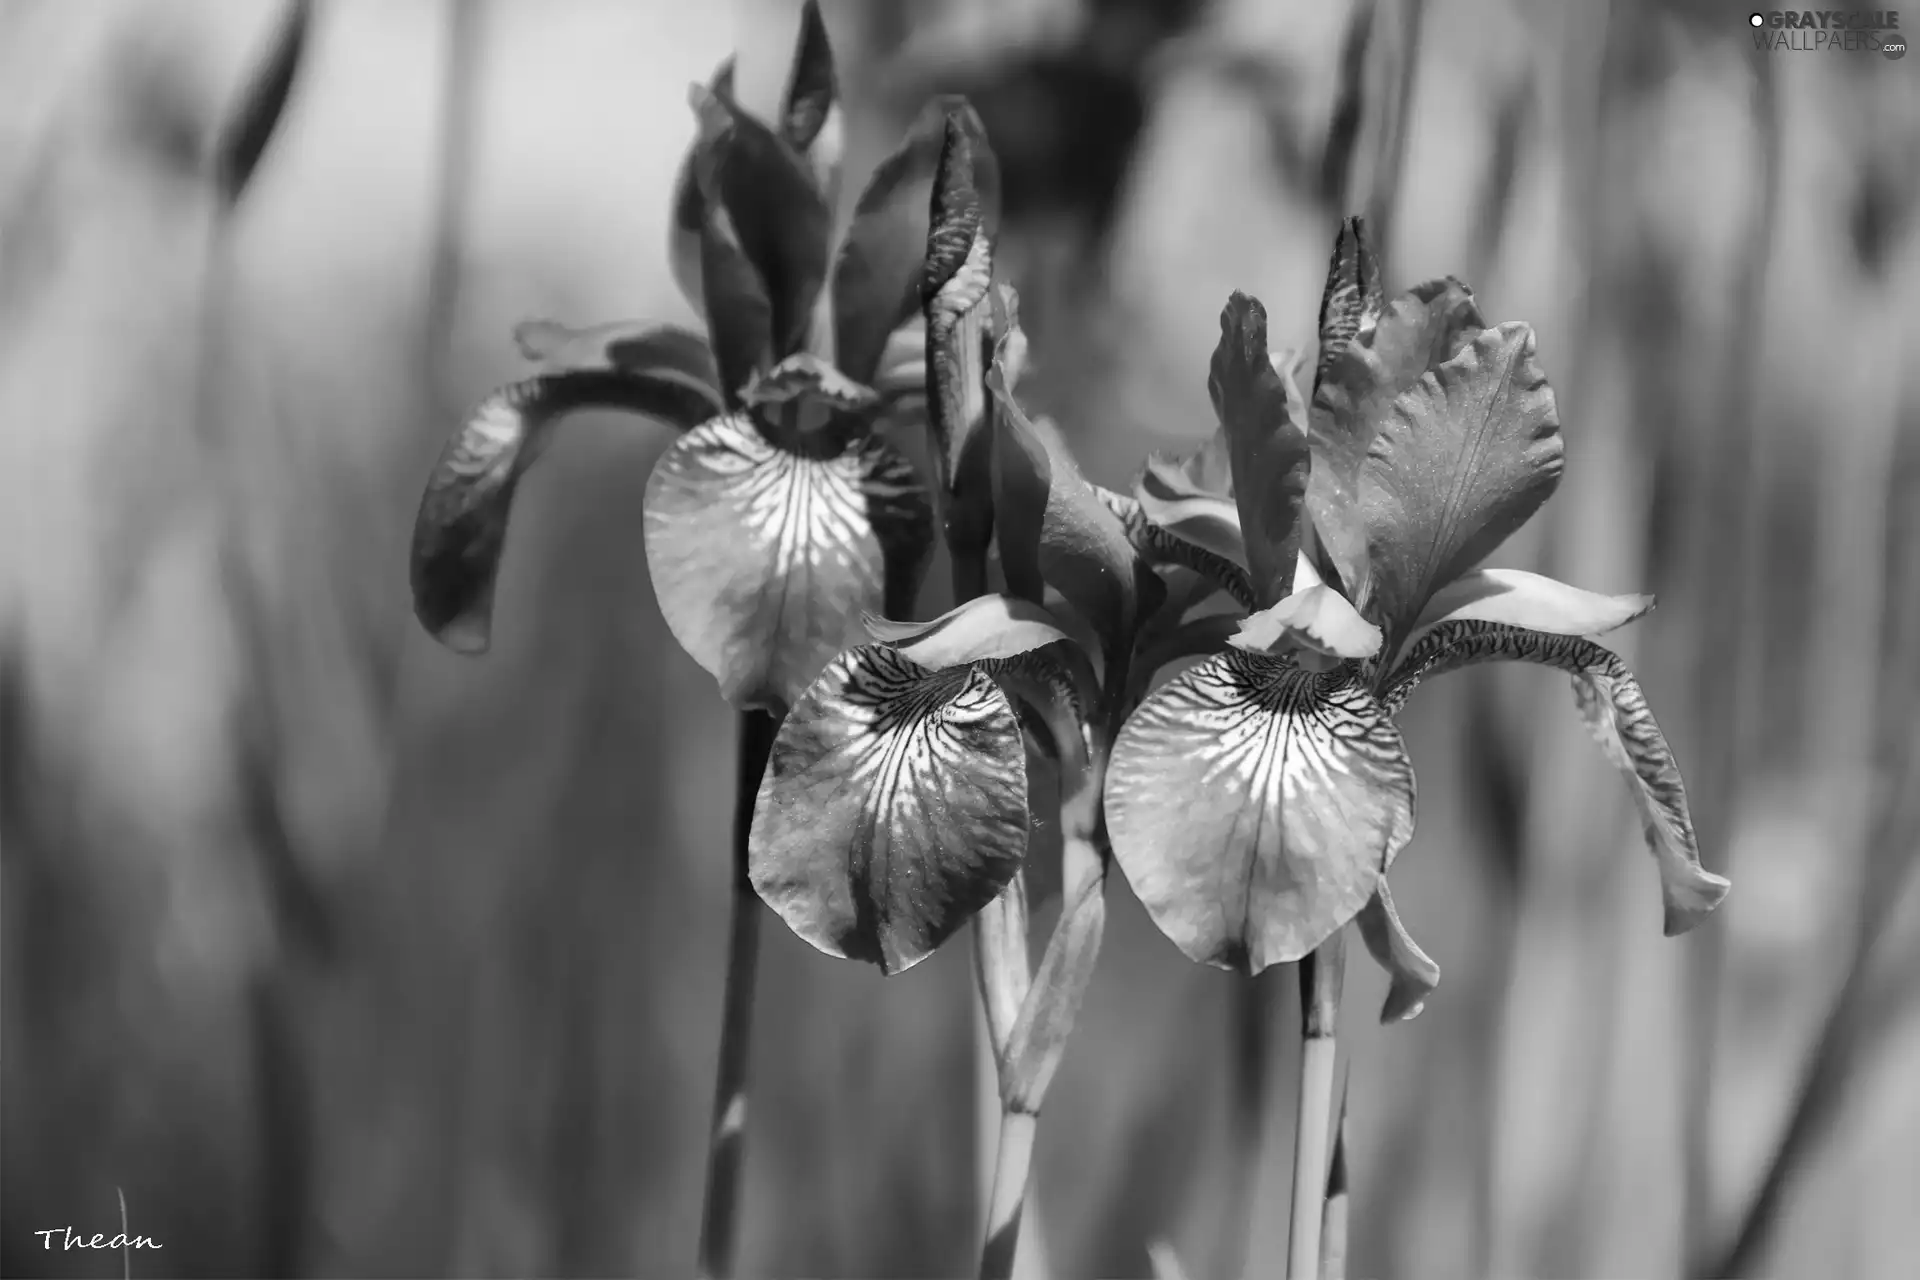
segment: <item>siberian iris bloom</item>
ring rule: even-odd
[[[731,61],[690,94],[699,128],[672,197],[671,256],[676,281],[705,322],[705,335],[664,324],[619,323],[578,330],[538,321],[516,331],[523,352],[544,364],[540,374],[494,392],[449,443],[429,480],[416,526],[412,568],[416,611],[427,629],[455,649],[481,651],[488,643],[493,590],[515,487],[571,409],[626,408],[669,423],[683,431],[659,459],[645,491],[645,551],[661,611],[673,635],[739,709],[783,712],[832,656],[864,634],[863,615],[903,616],[912,605],[933,549],[932,507],[912,465],[883,429],[924,405],[925,353],[918,311],[933,175],[950,128],[980,135],[990,218],[997,218],[997,181],[977,118],[961,98],[933,101],[864,188],[843,235],[834,235],[842,133],[832,54],[816,4],[808,2],[779,118],[764,123],[733,100]]]
[[[1688,930],[1723,900],[1728,882],[1702,869],[1680,772],[1638,684],[1616,654],[1591,640],[1647,613],[1651,597],[1599,595],[1535,574],[1479,566],[1552,495],[1565,455],[1555,403],[1526,323],[1484,324],[1469,290],[1451,278],[1424,284],[1386,304],[1356,218],[1343,226],[1328,281],[1311,409],[1267,352],[1260,304],[1237,294],[1222,320],[1226,336],[1211,382],[1222,430],[1189,458],[1154,460],[1135,488],[1140,512],[1162,540],[1172,535],[1229,565],[1220,584],[1252,596],[1230,644],[1157,689],[1125,725],[1107,774],[1107,816],[1115,857],[1159,928],[1194,960],[1251,971],[1302,959],[1353,919],[1394,980],[1384,1017],[1412,1017],[1439,975],[1400,925],[1385,875],[1414,832],[1415,775],[1394,719],[1423,678],[1498,659],[1544,664],[1570,674],[1578,706],[1606,755],[1628,778],[1662,882],[1668,936]]]

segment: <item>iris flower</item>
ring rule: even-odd
[[[977,136],[987,221],[997,220],[997,179],[978,119],[961,98],[934,100],[873,174],[836,241],[834,211],[842,146],[833,56],[816,5],[809,0],[778,119],[763,123],[733,100],[731,60],[690,95],[699,127],[673,195],[670,249],[675,278],[706,324],[704,336],[669,324],[617,323],[579,330],[540,320],[515,331],[522,350],[542,370],[489,396],[447,445],[427,485],[414,535],[412,577],[417,613],[428,630],[454,649],[477,653],[488,646],[494,585],[515,488],[567,412],[613,406],[664,420],[683,431],[657,462],[645,492],[645,550],[657,598],[672,634],[739,709],[783,712],[831,657],[864,635],[863,615],[903,616],[911,607],[933,548],[932,507],[912,465],[882,429],[922,410],[925,382],[919,287],[934,171],[951,129]]]
[[[1422,679],[1497,659],[1548,665],[1569,673],[1579,708],[1605,753],[1628,779],[1663,886],[1667,935],[1687,931],[1723,900],[1728,882],[1702,869],[1680,772],[1637,682],[1616,654],[1589,639],[1639,618],[1654,605],[1649,595],[1601,595],[1531,573],[1480,565],[1552,495],[1565,463],[1558,412],[1526,323],[1484,324],[1469,290],[1452,278],[1426,283],[1386,304],[1357,218],[1343,226],[1329,273],[1311,409],[1266,347],[1264,310],[1242,294],[1228,303],[1210,385],[1222,427],[1190,457],[1153,459],[1134,490],[1141,527],[1162,546],[1174,538],[1212,565],[1211,578],[1249,608],[1228,644],[1153,692],[1124,726],[1106,780],[1106,814],[1116,859],[1159,928],[1193,960],[1251,971],[1303,958],[1352,920],[1394,979],[1384,1018],[1412,1017],[1439,975],[1400,925],[1385,875],[1414,832],[1415,778],[1395,718]]]

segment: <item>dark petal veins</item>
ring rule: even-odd
[[[1227,432],[1219,427],[1203,445],[1185,456],[1158,454],[1149,457],[1133,488],[1135,501],[1147,520],[1162,530],[1244,568],[1248,557],[1232,480]]]
[[[1440,967],[1421,949],[1404,927],[1395,908],[1387,880],[1383,874],[1374,896],[1356,918],[1364,941],[1375,960],[1390,974],[1390,987],[1379,1019],[1384,1024],[1410,1020],[1422,1011],[1425,999],[1436,989],[1440,978]]]
[[[983,555],[994,530],[985,377],[989,359],[992,270],[991,243],[973,181],[973,149],[969,134],[953,116],[944,119],[943,146],[933,188],[932,211],[921,280],[927,346],[928,426],[940,475],[943,522],[950,550],[962,559]]]
[[[1360,507],[1360,478],[1369,449],[1391,405],[1432,369],[1459,354],[1484,326],[1468,289],[1456,280],[1444,279],[1423,284],[1390,302],[1370,330],[1330,351],[1323,347],[1308,423],[1314,461],[1308,492],[1308,510],[1341,585],[1356,602],[1365,603],[1368,534]]]
[[[1144,504],[1139,500],[1096,485],[1091,487],[1096,496],[1122,523],[1129,541],[1138,555],[1153,565],[1176,565],[1195,571],[1250,612],[1257,608],[1251,581],[1243,565],[1198,540],[1184,537],[1149,518]],[[1234,529],[1238,527],[1235,514]]]
[[[646,492],[646,554],[660,608],[678,643],[719,681],[724,696],[738,707],[784,711],[835,654],[866,639],[865,614],[902,615],[910,610],[931,554],[933,532],[926,494],[907,459],[881,440],[857,438],[841,452],[819,456],[776,448],[746,419],[737,415],[712,421],[678,439],[657,463]]]
[[[1290,592],[1302,536],[1301,518],[1310,462],[1303,407],[1270,362],[1265,311],[1257,300],[1235,292],[1221,315],[1222,337],[1211,362],[1209,389],[1231,458],[1235,496],[1253,589],[1261,608],[1275,604]]]
[[[1106,815],[1115,856],[1155,923],[1185,954],[1196,961],[1257,973],[1271,964],[1298,961],[1351,920],[1372,897],[1384,866],[1413,833],[1415,781],[1398,730],[1372,696],[1340,671],[1317,676],[1280,659],[1230,649],[1180,674],[1149,697],[1127,723],[1115,747],[1106,785]]]
[[[483,653],[489,645],[494,590],[514,495],[519,481],[547,445],[560,419],[571,411],[598,408],[622,409],[661,419],[684,430],[719,411],[712,390],[682,378],[602,371],[543,375],[504,387],[486,398],[445,447],[428,480],[414,528],[409,571],[416,615],[429,633],[450,648],[463,653]]]
[[[1646,841],[1660,871],[1665,907],[1664,928],[1668,937],[1687,931],[1718,906],[1730,888],[1727,879],[1703,870],[1680,770],[1636,680],[1615,653],[1587,639],[1541,633],[1489,622],[1465,621],[1437,625],[1406,653],[1381,691],[1381,701],[1396,714],[1418,683],[1427,676],[1490,661],[1518,661],[1548,665],[1573,676],[1576,699],[1589,726],[1605,754],[1627,778],[1642,819]]]
[[[1373,440],[1362,475],[1361,509],[1368,533],[1372,580],[1366,611],[1387,630],[1389,653],[1402,641],[1433,592],[1473,568],[1531,516],[1555,490],[1565,455],[1553,393],[1536,359],[1533,333],[1526,324],[1514,322],[1481,332],[1461,353],[1438,367],[1392,403]]]
[[[677,285],[696,312],[704,318],[706,313],[701,264],[701,234],[706,218],[706,202],[695,176],[695,161],[702,147],[712,140],[707,131],[708,120],[695,109],[702,128],[682,161],[676,176],[671,202],[669,241],[669,261]],[[708,92],[716,96],[732,96],[735,58],[729,57],[719,65],[707,86]]]
[[[921,307],[921,278],[928,251],[934,183],[949,127],[957,127],[968,139],[967,155],[971,168],[971,201],[948,209],[946,217],[978,218],[990,256],[994,227],[979,190],[981,171],[992,167],[992,152],[978,117],[964,97],[944,96],[926,104],[897,150],[880,163],[860,196],[834,268],[832,283],[836,358],[849,376],[871,381],[890,336]],[[956,223],[954,242],[962,262],[972,247],[974,224],[967,220],[963,239]],[[965,194],[948,188],[948,199],[961,200]]]
[[[1344,219],[1331,257],[1321,303],[1318,326],[1319,350],[1313,386],[1316,393],[1334,356],[1349,342],[1373,328],[1384,306],[1378,259],[1366,236],[1362,217],[1350,216]]]
[[[968,667],[932,672],[878,644],[839,654],[795,703],[780,731],[755,807],[748,870],[756,890],[799,936],[828,954],[873,962],[892,975],[915,965],[999,894],[1017,872],[1025,853],[1028,826],[1026,752],[1019,721],[1008,698],[992,678]]]

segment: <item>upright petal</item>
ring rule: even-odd
[[[859,437],[835,451],[823,435],[817,449],[777,448],[743,415],[714,419],[677,440],[656,465],[645,495],[646,554],[661,612],[680,645],[719,681],[724,696],[738,707],[784,711],[836,653],[865,639],[865,614],[903,615],[911,608],[929,559],[933,538],[930,506],[909,461],[877,438]]]
[[[881,645],[866,645],[837,656],[799,699],[781,727],[756,804],[749,845],[749,875],[757,891],[798,935],[827,954],[870,961],[892,975],[915,965],[1001,892],[1017,871],[1025,853],[1028,827],[1026,749],[1014,706],[992,678],[965,665],[934,672]]]
[[[1343,220],[1329,264],[1318,320],[1319,349],[1314,381],[1316,393],[1334,357],[1348,343],[1373,329],[1384,306],[1378,258],[1365,235],[1364,219],[1352,215]]]
[[[1262,608],[1276,604],[1290,592],[1302,534],[1301,519],[1310,463],[1304,408],[1288,382],[1273,368],[1267,349],[1266,314],[1258,300],[1235,292],[1221,314],[1222,337],[1211,362],[1209,389],[1219,421],[1227,439],[1240,522],[1255,596]]]
[[[782,100],[779,127],[780,138],[808,163],[826,207],[834,207],[839,165],[844,147],[844,123],[838,100],[836,68],[830,39],[816,0],[805,0],[794,54]]]
[[[697,313],[704,317],[706,312],[701,263],[701,239],[706,220],[706,200],[695,177],[695,161],[703,146],[711,142],[709,124],[717,128],[723,122],[709,119],[695,107],[699,130],[677,172],[670,205],[669,263],[677,285]],[[732,96],[735,59],[729,55],[716,69],[706,86],[707,92],[717,96]]]
[[[1380,694],[1382,702],[1396,712],[1419,682],[1427,676],[1490,661],[1523,661],[1551,666],[1571,674],[1581,712],[1606,755],[1626,775],[1663,885],[1665,933],[1670,936],[1686,932],[1719,905],[1729,890],[1728,880],[1703,869],[1679,768],[1636,680],[1615,653],[1583,638],[1547,634],[1492,622],[1456,621],[1434,627],[1406,653]]]
[[[1316,675],[1278,658],[1230,650],[1187,670],[1150,696],[1127,723],[1114,749],[1105,792],[1108,828],[1116,858],[1156,926],[1191,959],[1256,974],[1272,963],[1298,961],[1351,920],[1372,897],[1384,866],[1414,831],[1414,777],[1398,730],[1371,695],[1340,672]]]
[[[1155,504],[1151,509],[1179,523],[1181,532],[1168,528],[1149,516],[1149,503],[1093,485],[1094,495],[1119,519],[1134,550],[1147,564],[1160,568],[1172,566],[1193,571],[1212,588],[1223,592],[1249,612],[1258,608],[1245,562],[1244,545],[1238,540],[1238,511],[1211,510],[1203,514],[1173,509],[1173,504]]]
[[[1308,422],[1314,460],[1307,497],[1309,513],[1342,587],[1357,601],[1365,601],[1367,533],[1360,507],[1360,476],[1372,442],[1390,406],[1432,369],[1455,357],[1484,326],[1469,290],[1457,280],[1445,279],[1425,283],[1392,301],[1356,338],[1329,348],[1323,345]]]
[[[427,631],[450,648],[463,653],[484,653],[490,642],[493,595],[517,483],[545,449],[559,421],[570,411],[599,408],[621,409],[658,418],[684,430],[720,412],[716,395],[706,386],[681,377],[603,370],[543,375],[504,387],[489,396],[447,443],[428,480],[415,523],[410,560],[410,577],[416,615]]]
[[[1512,322],[1481,332],[1460,354],[1440,365],[1392,403],[1371,445],[1362,480],[1362,509],[1368,532],[1372,578],[1366,611],[1387,630],[1389,653],[1398,647],[1433,592],[1471,569],[1538,510],[1557,485],[1565,454],[1553,394],[1536,360],[1533,332],[1525,323]]]
[[[997,169],[983,126],[965,97],[942,96],[926,104],[897,150],[880,163],[860,196],[836,262],[832,282],[836,360],[850,376],[872,382],[890,336],[920,310],[920,277],[928,248],[933,187],[950,119],[967,136],[973,199],[990,254],[997,223]]]
[[[1231,462],[1227,430],[1220,426],[1201,446],[1184,455],[1155,454],[1149,457],[1134,485],[1134,496],[1147,519],[1167,532],[1245,568],[1247,553],[1231,472]]]

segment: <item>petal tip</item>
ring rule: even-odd
[[[1689,932],[1722,904],[1730,892],[1731,882],[1725,877],[1702,870],[1685,882],[1668,886],[1665,902],[1663,931],[1666,937],[1675,937]]]

